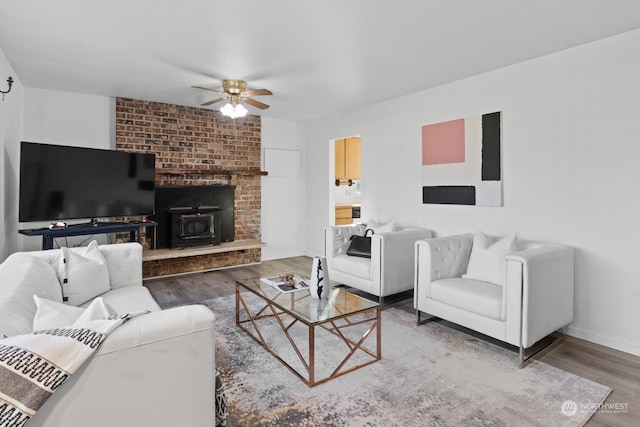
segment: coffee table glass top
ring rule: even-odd
[[[268,300],[281,309],[307,324],[323,323],[343,316],[353,314],[379,306],[378,302],[371,301],[339,288],[332,288],[328,300],[320,300],[311,297],[308,289],[289,293],[283,293],[265,283],[261,282],[260,278],[250,278],[236,281],[242,287]],[[305,277],[305,281],[310,282]]]

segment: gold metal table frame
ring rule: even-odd
[[[381,359],[381,314],[380,305],[339,288],[332,289],[329,299],[320,301],[311,297],[306,290],[290,293],[282,293],[256,278],[236,281],[236,324],[261,345],[309,387],[318,385],[373,363]],[[316,365],[316,327],[322,328],[339,338],[347,347],[346,356],[337,362],[330,374],[317,378]],[[301,372],[289,363],[270,346],[260,326],[267,319],[275,320],[297,357],[303,368]],[[301,348],[289,331],[295,324],[303,324],[308,328],[307,349]],[[261,305],[252,309],[243,294],[242,290],[250,291],[250,295],[256,295]],[[361,336],[354,338],[345,331],[359,325],[364,331]],[[356,353],[362,361],[354,365],[347,364]],[[375,349],[368,348],[371,341],[375,341]]]

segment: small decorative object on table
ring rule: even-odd
[[[310,293],[313,298],[322,299],[328,299],[331,289],[326,257],[314,257],[313,259],[311,275],[309,287],[310,287]]]
[[[296,283],[294,279],[294,274],[290,273],[286,274],[284,274],[280,276],[280,278],[284,283],[286,286],[292,288],[296,286]]]
[[[292,273],[288,273],[277,276],[273,276],[261,278],[261,281],[273,287],[281,292],[286,293],[294,292],[310,288],[303,278],[296,274]]]

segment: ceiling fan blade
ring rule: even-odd
[[[263,103],[258,101],[251,98],[243,98],[242,100],[248,104],[260,109],[265,109],[269,108],[269,105]]]
[[[246,97],[253,96],[270,95],[274,94],[272,92],[266,89],[259,89],[257,90],[249,90],[242,93],[243,96],[248,96]]]
[[[219,98],[200,104],[202,106],[207,106],[224,100],[228,98],[225,97],[220,97],[222,98]]]
[[[205,87],[197,86],[191,86],[194,88],[205,90],[211,91],[219,93],[225,93],[225,92],[215,89]]]

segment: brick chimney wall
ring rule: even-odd
[[[249,115],[243,118],[231,119],[216,111],[204,109],[123,98],[116,98],[116,149],[129,152],[154,153],[156,157],[155,186],[174,185],[193,185],[228,184],[236,186],[234,212],[236,241],[248,239],[261,240],[261,177],[259,173],[261,162],[261,117]],[[213,254],[204,258],[195,256],[190,265],[188,260],[182,259],[172,260],[150,263],[144,263],[145,277],[199,270],[260,261],[260,249],[251,249],[242,253]]]

